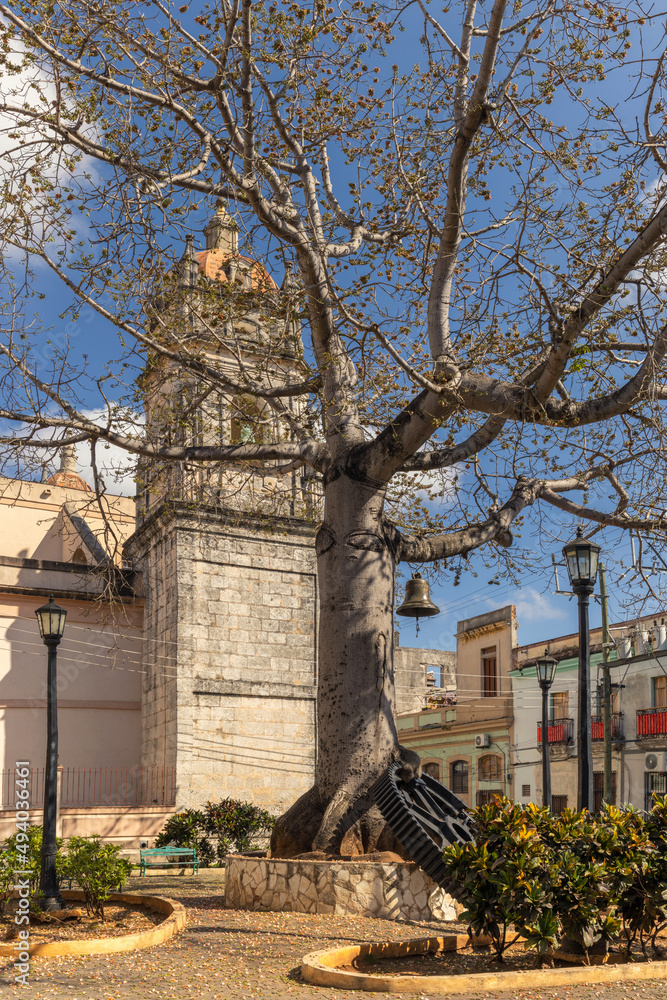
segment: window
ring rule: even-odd
[[[431,777],[439,781],[440,779],[440,766],[438,762],[430,761],[422,764],[422,772],[427,774]]]
[[[79,564],[87,564],[87,559],[82,546],[78,546],[74,552],[71,557],[71,562]]]
[[[611,684],[611,695],[610,699],[611,711],[612,716],[620,713],[620,692],[618,684]],[[597,707],[596,714],[600,716],[603,714],[604,688],[602,684],[597,686],[597,696],[596,694]]]
[[[645,795],[644,808],[648,813],[654,804],[654,795],[667,795],[667,772],[645,772]]]
[[[653,707],[658,708],[663,708],[667,707],[667,676],[663,675],[660,675],[652,678],[653,696]]]
[[[425,667],[426,675],[426,683],[428,687],[443,688],[443,669],[442,665],[427,664]]]
[[[551,695],[551,721],[569,718],[569,694],[566,690],[565,692],[553,692]]]
[[[235,398],[231,406],[231,444],[261,443],[263,438],[260,410],[254,400],[246,398]]]
[[[457,794],[468,794],[469,786],[469,765],[467,761],[459,760],[451,763],[451,783],[452,791]]]
[[[552,803],[551,810],[553,814],[561,814],[568,806],[568,795],[552,795]]]
[[[482,697],[496,697],[498,693],[497,658],[497,651],[495,646],[486,648],[481,650],[482,662]]]
[[[503,795],[503,791],[500,787],[495,789],[485,790],[478,790],[476,796],[476,804],[478,807],[484,805],[493,804],[495,797]]]
[[[601,812],[603,803],[604,775],[604,771],[599,771],[593,773],[594,783],[594,812],[597,813]],[[612,770],[612,774],[611,801],[614,806],[616,803],[616,772]]]
[[[495,781],[502,779],[503,769],[503,759],[500,755],[494,754],[487,754],[478,759],[478,778],[482,781]]]
[[[530,797],[531,795],[531,785],[529,784],[523,784],[522,787],[522,797]]]

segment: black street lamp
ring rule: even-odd
[[[542,725],[541,732],[542,754],[542,768],[543,806],[551,807],[551,784],[550,761],[548,732],[549,728],[548,697],[549,690],[553,682],[557,665],[557,661],[549,655],[546,649],[544,656],[536,661],[537,678],[542,692]]]
[[[41,636],[48,649],[47,688],[47,745],[44,790],[43,833],[39,890],[41,904],[45,910],[63,909],[65,904],[60,894],[56,870],[57,765],[58,759],[58,741],[56,651],[64,632],[67,611],[57,605],[51,595],[47,604],[36,610],[36,614]]]
[[[562,547],[572,588],[578,599],[579,621],[579,680],[578,703],[578,808],[591,810],[593,805],[593,776],[591,726],[590,649],[589,622],[588,612],[589,600],[595,585],[600,547],[584,538],[582,529],[578,526],[576,539]]]

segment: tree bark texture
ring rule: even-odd
[[[283,857],[314,850],[345,854],[362,854],[377,848],[385,824],[370,795],[370,787],[399,750],[394,715],[393,608],[396,556],[393,533],[385,526],[382,509],[385,491],[342,474],[327,486],[325,518],[317,537],[318,576],[320,591],[319,660],[317,715],[318,739],[315,785],[278,820],[272,840],[272,855]],[[390,847],[385,835],[383,847]]]

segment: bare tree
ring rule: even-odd
[[[469,0],[452,14],[430,4],[238,2],[175,9],[157,0],[138,5],[54,0],[0,7],[4,23],[2,125],[4,146],[2,235],[8,288],[3,346],[4,442],[10,461],[80,440],[113,444],[154,463],[182,463],[254,477],[259,463],[277,481],[303,470],[322,481],[325,508],[317,539],[322,621],[319,643],[318,758],[315,786],[280,819],[274,851],[373,849],[383,828],[368,787],[398,749],[393,712],[392,616],[396,565],[457,560],[475,550],[503,553],[513,544],[512,526],[535,514],[664,535],[665,473],[662,410],[667,332],[664,317],[664,48],[656,46],[656,25],[639,5],[479,2]],[[63,281],[74,302],[115,325],[124,349],[118,364],[95,374],[70,362],[64,344],[46,369],[26,309],[44,267]],[[224,198],[242,231],[246,284],[223,295],[202,282],[195,248],[182,245],[203,199],[209,206]],[[195,407],[216,396],[251,399],[263,435],[233,441],[184,431]],[[176,417],[138,424],[139,397],[156,384],[191,388]],[[282,354],[275,335],[249,358],[240,321],[254,311],[290,339],[301,331],[304,344]],[[441,505],[426,504],[412,522],[415,476]],[[271,270],[288,274],[281,291],[264,281]],[[131,385],[134,370],[147,370],[138,395]],[[92,389],[102,416],[86,415]],[[626,65],[631,44],[643,57]]]

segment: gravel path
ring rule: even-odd
[[[342,942],[419,937],[429,933],[460,930],[460,925],[405,924],[367,918],[283,913],[254,913],[224,909],[224,872],[203,870],[199,877],[171,875],[130,878],[130,891],[146,890],[180,900],[188,908],[189,924],[185,931],[162,946],[127,954],[34,960],[31,966],[29,987],[14,985],[12,965],[0,966],[0,995],[36,1000],[124,1000],[128,998],[170,1000],[346,1000],[378,997],[411,1000],[430,1000],[434,993],[389,994],[319,988],[302,983],[299,972],[300,960],[305,953]],[[667,1000],[667,983],[651,981],[629,984],[470,994],[468,1000],[587,1000]]]

